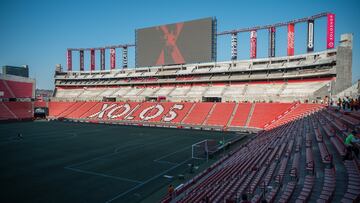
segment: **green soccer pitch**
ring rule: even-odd
[[[159,202],[166,193],[166,189],[169,184],[176,186],[187,181],[220,158],[221,154],[208,161],[195,161],[191,159],[191,145],[206,139],[214,139],[218,141],[223,139],[230,140],[238,136],[244,137],[239,144],[249,137],[233,133],[157,128],[79,123],[37,121],[35,122],[0,123],[0,140],[1,168],[0,172],[1,188],[0,202]],[[189,163],[194,163],[197,169],[193,175],[189,173]],[[185,180],[178,180],[179,174],[184,175]],[[170,179],[163,176],[175,177]],[[19,132],[23,136],[18,136]]]

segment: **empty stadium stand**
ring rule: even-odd
[[[203,85],[197,86],[190,86],[186,85],[178,86],[153,87],[143,88],[136,87],[104,88],[83,88],[79,89],[69,88],[58,88],[56,92],[56,100],[67,100],[71,99],[72,101],[91,100],[102,101],[104,97],[109,97],[118,98],[124,101],[128,100],[139,101],[143,101],[147,97],[158,98],[156,97],[162,96],[171,101],[202,101],[203,97],[215,97],[222,98],[223,101],[278,101],[282,102],[305,101],[311,98],[315,98],[314,93],[324,87],[327,87],[331,80],[330,78],[326,80],[310,81],[297,81],[270,83],[257,83],[235,84],[226,86],[225,84],[221,84],[214,86]]]
[[[183,123],[187,124],[202,125],[205,120],[215,104],[216,103],[196,103],[195,102],[194,107],[188,114],[187,117],[184,118]]]
[[[289,109],[293,104],[285,103],[268,103],[270,104],[264,103],[256,103],[254,108],[254,112],[252,113],[252,117],[249,125],[252,126],[261,128],[270,121],[277,119],[277,117]]]
[[[213,164],[208,170],[204,171],[179,187],[175,192],[175,202],[199,202],[207,200],[211,202],[239,202],[242,194],[246,194],[254,202],[260,202],[263,198],[269,202],[360,202],[360,161],[357,157],[352,160],[343,160],[344,154],[344,146],[343,141],[347,132],[357,127],[346,129],[337,127],[349,124],[338,116],[345,113],[335,111],[331,107],[327,109],[311,104],[296,104],[284,116],[273,123],[271,129],[261,132],[253,139],[234,150],[226,157]],[[171,197],[167,195],[161,202],[170,202]]]
[[[0,98],[34,98],[35,96],[35,80],[27,78],[17,76],[0,74]]]
[[[216,125],[223,126],[227,126],[227,122],[228,123],[231,116],[236,105],[236,103],[232,103],[234,102],[230,103],[216,103],[214,104],[215,106],[212,112],[209,114],[207,119],[204,125],[208,125],[212,126]]]
[[[144,125],[154,123],[159,126],[163,125],[166,126],[170,125],[184,127],[208,128],[212,129],[229,130],[242,130],[244,129],[258,131],[262,129],[271,129],[283,125],[296,119],[302,116],[322,109],[325,105],[317,104],[287,103],[237,103],[233,102],[223,103],[201,102],[107,102],[50,102],[47,104],[49,108],[49,118],[52,119],[62,118],[86,121],[95,120],[104,122],[119,123],[136,123]]]
[[[86,100],[97,101],[102,101],[106,98],[113,98],[117,101],[131,101],[141,102],[150,98],[154,99],[161,97],[171,102],[191,101],[196,102],[209,101],[205,98],[216,98],[222,101],[237,102],[255,101],[276,102],[283,102],[287,103],[297,101],[303,102],[312,101],[322,101],[324,97],[329,95],[329,88],[344,89],[338,81],[334,82],[338,74],[337,67],[342,65],[338,59],[338,49],[323,51],[292,56],[236,61],[229,61],[210,63],[175,65],[160,67],[139,67],[135,69],[104,71],[86,71],[56,72],[55,77],[56,94],[53,101],[82,101]]]
[[[0,120],[18,120],[31,119],[33,116],[33,104],[30,102],[0,102]]]

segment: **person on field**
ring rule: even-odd
[[[345,143],[346,149],[346,154],[344,158],[346,160],[352,160],[353,156],[352,155],[353,150],[357,159],[359,154],[359,149],[353,144],[358,143],[360,142],[360,139],[357,138],[353,135],[356,135],[356,131],[351,131],[353,132],[349,133],[345,140],[344,145]]]
[[[23,137],[21,133],[18,133],[17,138],[19,139],[23,139]]]
[[[172,200],[173,198],[174,192],[174,188],[172,184],[170,184],[168,188],[168,194],[171,198]]]

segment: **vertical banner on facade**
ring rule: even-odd
[[[254,30],[250,32],[250,57],[251,59],[255,59],[257,54],[257,34],[256,30]]]
[[[127,47],[123,47],[122,53],[123,67],[125,70],[128,66],[128,48]]]
[[[237,45],[238,47],[237,38],[237,33],[232,33],[231,36],[231,60],[237,60]]]
[[[80,71],[84,71],[84,50],[80,50],[79,54],[80,52]]]
[[[94,71],[95,69],[95,50],[93,49],[90,50],[90,56],[91,54],[90,59],[91,59],[90,63],[90,67],[91,71]]]
[[[100,49],[100,58],[101,70],[105,70],[105,49],[101,48],[103,49]]]
[[[110,51],[110,66],[111,70],[115,69],[115,48],[111,48]]]
[[[294,54],[294,25],[295,24],[291,23],[289,24],[288,24],[287,43],[287,55],[289,56],[293,56]]]
[[[327,16],[327,49],[330,49],[334,48],[335,36],[335,14],[329,13]]]
[[[275,30],[276,32],[275,27],[270,27],[269,30],[269,44],[268,57],[275,57]]]
[[[67,69],[68,71],[72,71],[72,51],[71,50],[67,50]]]
[[[313,52],[314,50],[314,20],[309,20],[308,23],[307,41],[307,52]]]

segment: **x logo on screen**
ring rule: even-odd
[[[163,33],[163,37],[166,42],[164,47],[163,47],[157,60],[156,65],[161,65],[165,64],[165,53],[171,57],[173,61],[173,63],[178,64],[185,63],[185,61],[176,43],[179,36],[181,32],[183,27],[183,23],[179,23],[175,25],[177,26],[176,27],[175,31],[169,31],[168,27],[164,26],[160,26],[160,28]]]

